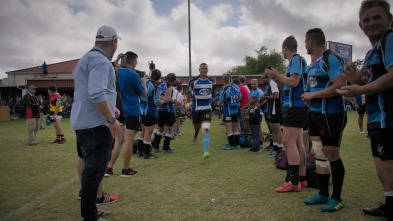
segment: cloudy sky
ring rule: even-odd
[[[147,70],[148,61],[152,60],[165,76],[169,71],[181,75],[188,75],[188,45],[187,0],[0,0],[0,78],[6,77],[5,72],[41,65],[44,60],[49,64],[80,58],[93,46],[96,32],[101,25],[109,25],[115,28],[123,40],[119,41],[119,46],[116,54],[130,50],[139,54],[139,63],[136,69]],[[192,75],[198,75],[198,65],[202,62],[209,63],[209,74],[214,75],[221,74],[235,66],[243,64],[244,55],[255,55],[255,50],[264,45],[271,49],[281,50],[281,42],[289,35],[294,35],[298,41],[300,54],[310,60],[304,49],[304,36],[307,29],[319,27],[324,30],[327,40],[340,42],[353,45],[353,59],[362,58],[371,45],[359,28],[357,15],[361,0],[201,0],[191,0],[192,66]]]

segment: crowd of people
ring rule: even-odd
[[[244,133],[251,133],[251,153],[259,153],[262,149],[269,150],[268,155],[275,156],[285,147],[288,163],[288,176],[285,182],[274,190],[279,193],[298,192],[307,187],[306,176],[306,154],[312,147],[315,157],[319,189],[318,193],[303,201],[307,205],[320,205],[321,212],[335,212],[344,207],[341,195],[345,174],[345,169],[340,154],[342,134],[347,122],[345,97],[360,97],[353,101],[359,114],[359,133],[365,133],[362,122],[364,113],[368,115],[368,132],[378,177],[383,186],[386,203],[376,208],[365,208],[362,212],[375,216],[385,216],[392,221],[393,195],[393,148],[388,136],[393,133],[393,35],[391,30],[392,18],[389,4],[384,0],[364,0],[359,12],[359,25],[374,47],[367,53],[363,68],[359,70],[350,62],[345,65],[341,57],[326,48],[324,32],[319,28],[309,29],[305,34],[305,47],[312,63],[307,65],[306,59],[297,53],[298,43],[293,35],[286,37],[282,44],[282,55],[289,63],[284,74],[268,66],[262,76],[268,83],[263,92],[259,87],[257,79],[251,79],[251,88],[246,87],[244,75],[234,80],[230,74],[223,74],[224,85],[213,100],[214,80],[208,77],[208,65],[204,63],[199,64],[199,75],[189,81],[186,94],[175,73],[168,73],[163,80],[160,69],[151,68],[149,74],[136,70],[139,55],[130,51],[120,55],[112,62],[120,38],[112,27],[102,26],[98,29],[94,47],[81,58],[73,72],[75,91],[73,101],[66,96],[61,97],[54,85],[48,88],[50,99],[48,113],[43,113],[45,98],[35,96],[36,88],[32,85],[22,100],[26,105],[26,118],[29,145],[38,145],[35,136],[41,124],[39,119],[48,114],[48,119],[55,127],[56,139],[53,143],[62,144],[66,141],[60,124],[65,108],[72,103],[70,126],[76,132],[78,157],[77,166],[81,187],[78,197],[81,201],[81,214],[84,220],[105,220],[101,216],[110,215],[110,211],[98,210],[96,204],[116,202],[119,198],[103,192],[103,177],[111,177],[115,173],[113,169],[123,146],[123,163],[120,177],[132,177],[139,173],[130,167],[132,154],[145,159],[157,159],[155,153],[163,151],[165,155],[176,154],[170,142],[181,134],[181,127],[187,115],[191,117],[194,130],[193,142],[203,130],[203,150],[202,159],[209,159],[211,113],[216,104],[227,133],[227,144],[222,150],[229,151],[240,148],[240,136]],[[264,134],[260,128],[264,117],[268,126],[271,142],[270,146],[263,147]],[[332,177],[333,191],[329,193],[330,176]]]

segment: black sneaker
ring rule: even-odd
[[[138,173],[137,171],[133,170],[130,168],[126,169],[128,170],[122,169],[121,177],[128,177],[137,175]]]
[[[155,154],[156,153],[161,152],[161,150],[159,149],[154,149]]]
[[[249,152],[256,153],[261,152],[261,150],[259,149],[251,149],[251,151]]]
[[[76,199],[81,200],[81,188],[78,195],[78,198]]]
[[[59,143],[61,140],[56,139],[52,142],[50,143],[52,144]]]
[[[248,152],[252,152],[253,150],[251,147],[248,151]]]
[[[143,157],[144,155],[144,153],[139,151],[137,151],[136,154],[138,157]]]
[[[365,214],[373,216],[385,216],[386,218],[387,214],[387,211],[386,204],[382,204],[377,208],[365,208],[362,210]]]
[[[149,154],[150,155],[146,155],[145,154],[144,159],[154,159],[159,157],[157,155]]]
[[[63,139],[59,141],[58,144],[64,144],[66,141],[66,139]]]
[[[108,167],[104,176],[105,177],[109,177],[113,175],[113,169],[110,169]]]

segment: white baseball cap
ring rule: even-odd
[[[104,25],[99,28],[96,35],[96,41],[111,41],[115,39],[120,39],[121,41],[121,37],[117,35],[117,33],[112,27]]]

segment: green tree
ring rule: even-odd
[[[245,65],[241,65],[234,67],[227,72],[233,75],[254,75],[263,74],[266,68],[270,66],[276,68],[280,73],[284,73],[286,67],[285,65],[283,56],[278,51],[274,50],[269,50],[266,46],[262,46],[259,50],[255,50],[257,57],[246,55],[244,59]]]
[[[363,67],[364,59],[358,59],[352,63],[356,66],[357,69],[361,69],[362,65]]]

